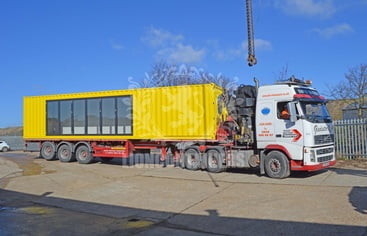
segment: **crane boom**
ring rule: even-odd
[[[247,62],[248,60],[248,65],[251,66],[255,65],[257,62],[255,55],[255,54],[254,35],[252,17],[252,0],[246,0],[246,10],[247,20],[248,38],[248,55]]]

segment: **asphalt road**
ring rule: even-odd
[[[57,161],[47,161],[37,158],[38,153],[9,152],[0,154],[0,235],[185,235],[360,235],[367,235],[367,170],[353,167],[349,168],[337,168],[311,173],[297,173],[286,179],[278,180],[261,176],[254,170],[232,170],[228,172],[213,174],[203,171],[189,171],[169,165],[166,169],[153,162],[149,164],[123,165],[117,161],[107,164],[97,163],[86,165],[75,163],[61,163]]]

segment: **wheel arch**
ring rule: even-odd
[[[291,160],[291,156],[287,148],[282,145],[269,145],[265,147],[264,152],[265,155],[269,154],[272,151],[279,151],[283,153],[288,159],[289,161]]]

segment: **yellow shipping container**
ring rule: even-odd
[[[121,140],[132,139],[155,140],[214,140],[216,136],[216,131],[222,116],[219,112],[221,104],[218,104],[219,98],[223,90],[214,84],[191,85],[153,88],[142,88],[126,90],[117,90],[93,92],[24,97],[24,137],[25,141],[48,140]]]

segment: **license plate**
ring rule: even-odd
[[[326,162],[321,165],[324,167],[325,167],[329,166],[329,162]]]

